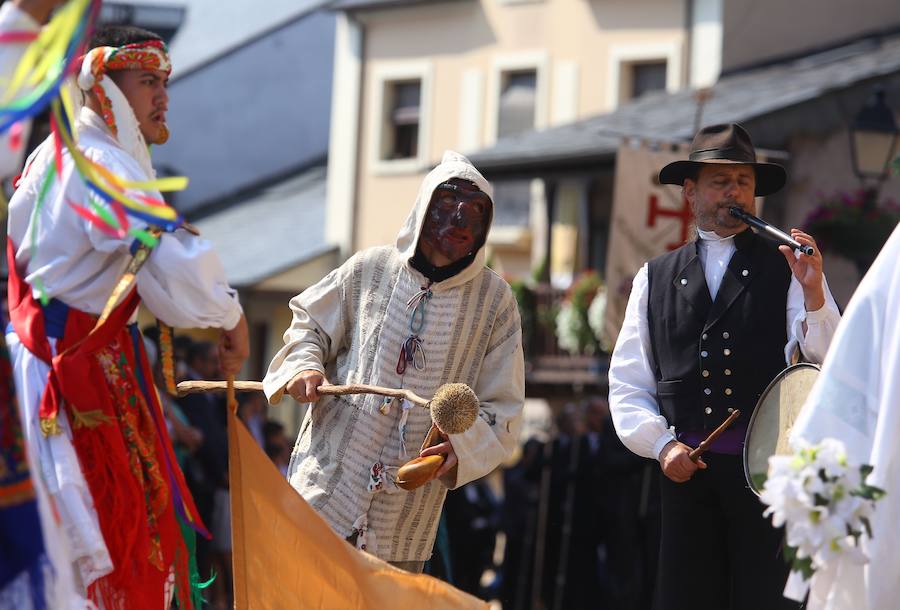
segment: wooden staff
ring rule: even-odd
[[[429,401],[406,389],[396,389],[364,384],[349,384],[347,385],[320,385],[316,391],[320,395],[374,394],[396,398],[405,399],[419,406],[426,407]],[[228,383],[224,381],[213,381],[191,380],[182,382],[177,385],[178,395],[183,396],[194,393],[200,393],[226,390]],[[234,390],[238,392],[263,391],[262,381],[234,381]]]
[[[226,403],[230,411],[236,414],[237,412],[238,405],[235,394],[235,380],[234,375],[228,375],[226,382]]]
[[[715,439],[731,425],[737,418],[740,414],[739,410],[735,409],[722,424],[719,425],[706,439],[702,441],[698,447],[690,451],[689,456],[692,461],[697,462],[702,453],[706,451]]]

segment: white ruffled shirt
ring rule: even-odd
[[[675,430],[660,413],[656,395],[656,380],[648,323],[648,271],[646,263],[635,276],[622,327],[612,355],[609,372],[609,398],[611,414],[619,437],[631,451],[641,456],[656,459],[665,445],[675,439]],[[838,308],[823,277],[826,300],[824,307],[810,313],[805,310],[803,290],[796,278],[792,277],[788,292],[786,317],[788,341],[785,347],[785,364],[789,363],[794,352],[798,347],[808,360],[821,364],[840,319]],[[713,301],[722,283],[728,263],[736,249],[733,237],[722,238],[713,232],[699,230],[699,256]],[[807,331],[802,330],[806,321]]]

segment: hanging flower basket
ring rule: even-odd
[[[574,355],[591,354],[601,351],[601,347],[592,328],[591,317],[596,317],[596,311],[590,316],[590,309],[598,294],[603,294],[602,299],[605,304],[605,289],[599,274],[591,269],[580,274],[575,280],[569,289],[556,317],[556,333],[559,346]]]
[[[823,251],[835,253],[856,263],[861,271],[865,271],[875,258],[897,224],[900,220],[900,205],[890,199],[876,204],[873,195],[863,190],[859,190],[851,193],[840,192],[824,197],[818,206],[812,211],[803,224],[804,230],[814,237]]]

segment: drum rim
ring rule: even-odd
[[[821,372],[821,367],[817,364],[805,362],[800,362],[787,367],[777,374],[760,395],[749,420],[745,436],[742,452],[742,459],[745,478],[751,491],[759,497],[760,491],[755,488],[749,470],[749,463],[748,446],[751,433],[761,405],[765,397],[767,397],[773,387],[792,371],[804,368],[810,368],[818,372]]]

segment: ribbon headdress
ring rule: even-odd
[[[138,161],[151,180],[155,177],[146,142],[140,130],[137,118],[124,95],[111,78],[104,78],[110,70],[158,70],[170,74],[171,64],[165,43],[157,39],[118,47],[97,47],[88,52],[83,59],[77,80],[78,87],[83,90],[93,92],[100,102],[103,119],[123,148]]]

